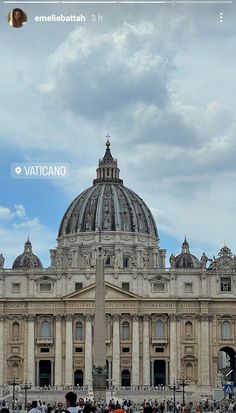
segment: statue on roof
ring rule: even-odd
[[[203,269],[205,269],[207,264],[208,258],[205,253],[204,251],[200,260],[202,270]]]
[[[5,259],[3,255],[1,253],[0,256],[0,268],[2,269],[4,266]]]

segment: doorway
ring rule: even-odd
[[[165,386],[166,384],[166,361],[164,360],[155,360],[154,363],[154,386],[162,385]]]
[[[39,386],[41,387],[46,386],[50,386],[52,385],[51,378],[52,369],[50,360],[40,360],[39,363]]]

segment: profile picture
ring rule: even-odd
[[[27,16],[25,12],[22,9],[16,8],[9,12],[8,17],[8,21],[11,26],[15,28],[19,28],[22,27],[25,22],[27,22]]]

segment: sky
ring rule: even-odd
[[[186,233],[191,252],[200,258],[203,251],[210,257],[217,254],[226,243],[236,255],[236,221],[235,216],[236,194],[236,81],[236,7],[232,4],[139,4],[131,5],[117,4],[89,5],[67,4],[25,4],[21,7],[27,12],[28,22],[21,28],[15,29],[9,26],[6,17],[10,9],[8,4],[0,4],[1,67],[0,73],[0,251],[5,257],[5,267],[11,267],[15,257],[22,253],[28,234],[32,242],[34,251],[41,259],[46,268],[49,264],[49,249],[54,248],[61,219],[70,202],[86,188],[92,185],[99,159],[104,153],[107,133],[111,136],[111,152],[117,159],[124,185],[132,189],[144,199],[156,219],[161,248],[167,248],[167,255],[179,253]],[[69,163],[70,177],[62,179],[15,179],[11,177],[11,164],[24,162]],[[86,22],[36,23],[35,15],[85,15]],[[91,22],[91,15],[102,16],[102,21]],[[223,24],[219,21],[223,12]]]

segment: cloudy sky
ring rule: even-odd
[[[103,156],[107,132],[111,135],[112,153],[118,160],[124,184],[139,194],[146,202],[155,216],[162,247],[175,254],[179,252],[185,233],[190,244],[191,251],[199,257],[204,250],[210,258],[226,243],[236,255],[236,163],[235,159],[236,149],[236,8],[232,5],[172,5],[168,4],[150,5],[31,5],[22,5],[28,16],[28,23],[22,29],[12,29],[5,20],[10,6],[5,4],[0,9],[1,37],[0,95],[1,99],[0,122],[0,250],[6,258],[6,266],[10,267],[14,258],[21,253],[28,233],[33,243],[34,250],[40,257],[46,267],[49,263],[49,249],[56,246],[56,238],[61,218],[68,205],[81,191],[90,186],[95,176],[98,158]],[[53,180],[11,179],[11,163],[30,162],[65,162],[70,164],[70,178]],[[66,15],[83,13],[86,17],[86,23],[35,23],[35,15],[62,14]],[[90,23],[91,14],[103,16],[103,22]],[[220,12],[223,12],[223,23],[220,23]]]

